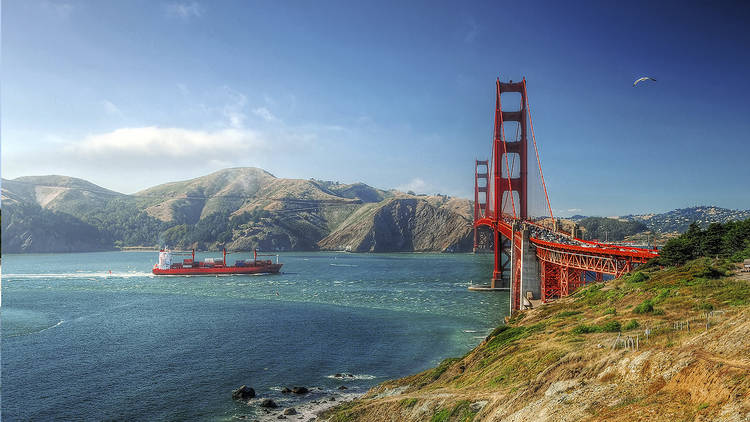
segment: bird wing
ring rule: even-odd
[[[640,77],[642,78],[638,78],[633,84],[634,87],[639,83],[643,81],[649,80],[656,81],[654,78],[648,77]]]

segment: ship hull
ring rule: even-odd
[[[179,275],[183,276],[192,275],[238,275],[261,274],[274,274],[279,272],[283,264],[267,264],[269,265],[247,266],[210,267],[188,268],[175,268],[165,269],[153,268],[152,273],[156,275]]]

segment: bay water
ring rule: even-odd
[[[348,393],[362,393],[379,382],[425,370],[446,358],[463,355],[477,345],[508,314],[508,293],[468,292],[469,284],[486,282],[492,271],[492,256],[467,254],[407,254],[281,253],[282,275],[159,277],[149,274],[157,253],[139,252],[103,252],[99,253],[4,255],[2,262],[1,350],[2,370],[2,418],[6,420],[231,420],[263,416],[255,402],[232,401],[231,391],[244,384],[254,388],[259,397],[275,399],[283,408],[303,405],[304,401],[336,394],[342,384]],[[281,387],[304,386],[316,393],[304,397],[280,393]],[[197,254],[197,260],[219,254]],[[248,257],[231,254],[228,260]]]

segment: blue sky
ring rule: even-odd
[[[519,80],[526,76],[535,129],[553,210],[558,214],[616,215],[662,211],[704,203],[738,209],[750,209],[750,101],[750,36],[743,25],[750,20],[750,8],[741,2],[372,2],[328,1],[288,2],[254,1],[17,1],[2,2],[2,176],[9,179],[24,175],[61,174],[79,177],[127,194],[161,183],[195,177],[226,167],[259,166],[280,177],[326,179],[466,197],[473,196],[473,159],[488,157],[491,145],[495,78]],[[659,80],[632,88],[632,81],[645,74]]]

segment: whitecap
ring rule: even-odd
[[[358,380],[371,380],[377,378],[377,376],[366,374],[354,374],[346,373],[342,372],[342,373],[335,374],[326,376],[326,378],[339,380],[343,381]]]

